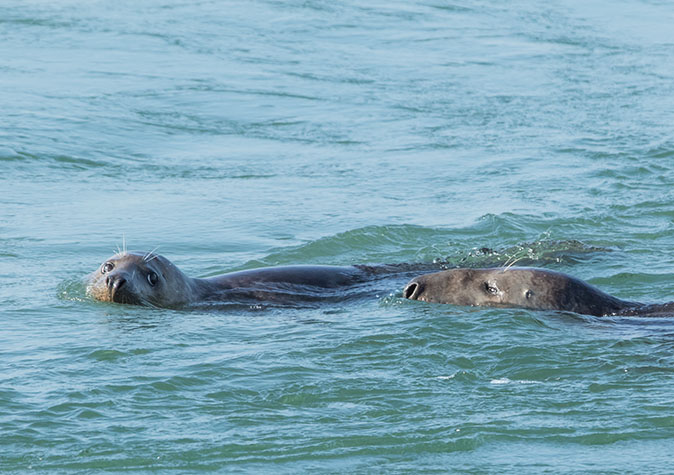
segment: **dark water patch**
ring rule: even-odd
[[[596,277],[590,280],[594,285],[601,285],[622,284],[626,282],[639,283],[645,285],[667,283],[671,282],[674,275],[670,274],[656,274],[634,273],[625,272],[607,277]]]
[[[674,156],[674,147],[668,146],[669,145],[665,145],[652,149],[648,151],[647,156],[659,159],[666,159]]]
[[[38,163],[43,163],[50,167],[68,170],[76,170],[74,171],[96,169],[112,165],[102,161],[79,157],[43,154],[37,154],[26,152],[14,152],[16,154],[6,159],[13,161],[20,161],[26,163],[32,163],[31,167]]]
[[[100,362],[114,362],[140,354],[145,354],[149,353],[149,350],[138,350],[131,353],[126,352],[113,349],[99,349],[94,351],[87,355],[87,357]]]
[[[9,147],[0,146],[0,161],[15,161],[23,159],[15,150]]]
[[[426,5],[434,9],[437,9],[454,13],[467,13],[472,11],[473,9],[472,7],[455,3],[451,4],[444,4],[428,3]]]
[[[31,17],[5,17],[0,19],[0,25],[8,25],[24,27],[37,27],[51,29],[60,29],[69,30],[78,26],[80,22],[53,17],[41,18],[37,16]]]
[[[47,180],[51,181],[63,179],[73,173],[77,173],[80,180],[85,183],[101,180],[122,179],[126,182],[145,184],[149,181],[188,180],[261,180],[273,178],[279,175],[275,172],[269,173],[269,169],[263,166],[254,166],[233,164],[217,167],[195,163],[188,164],[180,163],[171,164],[171,160],[166,160],[167,163],[160,165],[152,162],[150,158],[146,156],[128,157],[122,158],[114,156],[97,159],[58,156],[38,155],[22,152],[7,160],[21,162],[17,171],[24,170],[25,174],[36,180]],[[40,168],[43,163],[46,168]]]

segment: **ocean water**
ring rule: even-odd
[[[674,33],[674,11],[669,3],[651,0],[473,1],[205,1],[152,0],[137,2],[2,0],[0,6],[0,472],[198,471],[292,473],[537,472],[668,473],[674,444],[674,319],[596,318],[567,313],[432,305],[401,299],[402,282],[392,278],[373,295],[309,306],[186,310],[164,310],[100,303],[87,297],[83,279],[119,246],[160,252],[193,277],[276,264],[361,264],[444,261],[452,265],[502,264],[511,259],[576,275],[621,298],[650,302],[674,301]]]

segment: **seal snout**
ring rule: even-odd
[[[111,301],[121,303],[127,303],[133,299],[134,294],[132,285],[130,284],[128,276],[124,273],[112,273],[107,276],[105,280],[106,286],[108,290]]]
[[[416,281],[412,281],[406,285],[403,291],[403,297],[409,299],[414,300],[418,300],[419,297],[422,291],[422,287],[420,283]]]
[[[114,293],[123,287],[127,282],[125,276],[118,274],[114,275],[109,275],[106,279],[106,285],[111,292]]]

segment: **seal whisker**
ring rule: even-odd
[[[158,309],[161,308],[157,306],[148,300],[144,298],[143,297],[140,301],[141,304],[145,306],[147,306],[154,309]]]
[[[521,257],[513,259],[512,262],[504,264],[502,272],[504,272],[508,270],[518,262],[525,258],[527,256],[521,256]]]
[[[122,244],[121,249],[119,244],[116,245],[116,251],[115,255],[121,256],[122,257],[127,255],[127,246],[124,232],[123,234],[122,239]]]
[[[507,269],[510,265],[511,261],[513,261],[514,257],[512,256],[510,256],[504,263],[501,267],[504,269]]]
[[[155,254],[152,258],[150,258],[160,246],[158,244],[157,246],[147,253],[145,255],[143,258],[143,261],[148,262],[157,257]]]

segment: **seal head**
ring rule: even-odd
[[[515,307],[542,310],[564,310],[579,313],[599,316],[614,315],[634,304],[613,297],[582,281],[562,273],[532,268],[490,268],[486,269],[456,269],[420,276],[409,282],[403,291],[403,296],[408,299],[439,303],[469,306]]]
[[[178,307],[186,304],[194,300],[197,293],[196,284],[172,263],[162,256],[152,253],[125,252],[113,256],[108,259],[93,273],[89,277],[87,292],[91,297],[101,301],[130,304],[166,307]]]

